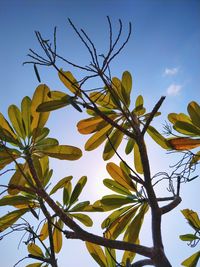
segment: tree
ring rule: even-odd
[[[91,63],[86,66],[81,66],[68,60],[57,53],[55,28],[53,44],[48,40],[44,39],[40,33],[36,31],[36,36],[44,54],[41,55],[30,49],[30,60],[24,63],[33,64],[35,73],[40,83],[41,79],[37,66],[52,66],[57,72],[59,78],[70,92],[51,91],[46,84],[41,84],[36,88],[32,98],[25,96],[21,103],[21,109],[14,105],[9,106],[8,111],[9,121],[0,113],[0,170],[11,164],[13,167],[2,172],[1,175],[9,171],[14,171],[9,182],[4,187],[0,201],[1,207],[6,205],[16,208],[0,218],[0,231],[3,232],[2,238],[10,232],[21,230],[29,233],[29,238],[26,243],[28,251],[28,258],[38,261],[26,267],[47,266],[58,266],[56,256],[62,246],[62,238],[77,239],[85,242],[89,252],[99,266],[106,267],[123,266],[128,267],[152,265],[159,267],[167,267],[172,266],[165,254],[162,238],[161,225],[162,216],[177,207],[181,201],[180,192],[181,183],[190,181],[199,161],[199,152],[194,153],[189,150],[200,146],[200,127],[199,123],[200,115],[200,108],[197,103],[191,102],[188,107],[189,116],[182,114],[170,114],[169,119],[173,126],[174,130],[187,136],[174,136],[167,138],[159,133],[152,125],[153,118],[160,115],[159,109],[166,97],[161,97],[149,113],[145,110],[143,97],[139,95],[136,99],[134,108],[131,102],[132,78],[128,70],[123,73],[121,79],[111,76],[110,63],[121,51],[129,40],[131,33],[131,24],[126,38],[120,46],[123,26],[120,20],[118,36],[113,40],[112,25],[108,17],[109,32],[110,33],[108,53],[98,56],[95,46],[84,30],[78,30],[70,20],[68,21],[91,55]],[[121,161],[119,165],[113,162],[108,162],[106,167],[111,178],[104,180],[104,185],[114,192],[91,204],[88,200],[79,203],[78,199],[87,181],[87,176],[82,176],[72,188],[73,177],[69,174],[55,183],[52,177],[52,171],[49,166],[49,157],[64,160],[78,160],[82,155],[82,151],[77,147],[66,145],[61,145],[57,139],[49,137],[49,129],[45,126],[51,111],[70,105],[74,106],[77,112],[87,111],[89,117],[78,122],[78,131],[82,134],[92,134],[84,146],[87,151],[93,150],[104,143],[103,160],[109,160],[116,154]],[[144,139],[147,134],[164,149],[184,153],[181,161],[176,164],[171,174],[159,173],[152,177],[148,156],[148,149]],[[88,214],[90,212],[104,212],[111,211],[108,217],[102,222],[103,236],[93,234],[81,227],[81,223],[88,227],[92,226],[92,221]],[[139,235],[145,214],[150,210],[151,214],[152,238],[153,247],[142,246],[139,240]],[[83,78],[77,81],[71,72],[60,69],[58,65],[59,60],[86,73]],[[171,196],[157,197],[155,186],[164,179],[168,179]],[[121,157],[118,147],[126,141],[125,154],[134,153],[134,166],[130,166],[125,158]],[[99,77],[101,88],[87,89],[87,81]],[[38,227],[36,231],[24,215],[28,213],[38,219]],[[63,195],[63,201],[59,204],[54,194],[59,190]],[[198,259],[195,255],[195,259],[190,260],[183,266],[196,266]],[[124,251],[120,264],[116,258],[116,250]],[[141,254],[145,258],[133,263],[136,254]],[[166,125],[167,134],[174,134],[170,126]],[[185,217],[191,221],[184,210]],[[21,223],[16,223],[19,219],[23,219]],[[191,240],[196,240],[197,234]]]

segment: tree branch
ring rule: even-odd
[[[162,207],[161,209],[161,213],[164,214],[169,212],[175,208],[180,204],[182,200],[180,196],[176,196],[174,200],[170,203],[169,204]]]
[[[143,259],[145,260],[140,260],[132,264],[131,267],[140,267],[148,265],[150,265],[154,266],[154,264],[152,260],[150,259]]]

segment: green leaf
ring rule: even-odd
[[[109,266],[110,267],[116,267],[116,256],[115,249],[106,248],[105,246],[105,251],[107,263],[107,267]]]
[[[17,140],[17,137],[10,125],[8,121],[6,120],[2,114],[1,112],[0,115],[0,129],[3,133],[5,129],[5,132],[8,132],[11,139],[16,140]]]
[[[70,200],[70,206],[74,203],[76,202],[84,187],[87,181],[87,177],[85,176],[84,176],[80,178],[75,187],[73,191],[72,192]]]
[[[151,136],[153,140],[163,148],[166,149],[170,149],[170,145],[168,144],[168,140],[161,135],[154,127],[150,126],[149,125],[147,131],[150,136]]]
[[[31,100],[28,96],[24,97],[21,103],[21,112],[24,125],[25,129],[26,136],[29,137],[30,137],[31,133]]]
[[[8,112],[9,118],[13,126],[13,127],[18,135],[23,139],[25,139],[26,136],[24,126],[22,119],[22,116],[20,111],[17,106],[13,105],[11,105],[10,107],[9,105]]]
[[[139,149],[137,144],[135,144],[134,149],[134,164],[135,168],[138,173],[143,174],[143,168],[140,155]]]
[[[131,195],[131,193],[128,189],[121,185],[117,182],[110,179],[104,179],[103,181],[104,185],[113,191],[114,191],[120,194],[125,195]]]
[[[28,244],[27,248],[29,253],[35,256],[44,257],[44,255],[40,247],[38,246],[34,243],[29,243],[31,244]]]
[[[85,214],[77,213],[70,213],[70,217],[71,216],[78,220],[85,225],[85,226],[90,227],[93,225],[93,222],[89,216]]]
[[[64,97],[68,95],[67,94],[63,92],[59,91],[51,91],[48,93],[48,97],[52,99],[53,100],[59,100]]]
[[[0,144],[0,170],[4,168],[7,165],[14,161],[14,159],[20,158],[21,154],[18,150],[8,148],[3,146],[3,148]]]
[[[199,230],[200,228],[200,220],[198,214],[192,210],[188,209],[183,209],[185,210],[181,210],[181,211],[184,216],[188,221],[189,223],[195,230]]]
[[[188,108],[188,112],[192,121],[193,124],[199,128],[200,128],[200,106],[195,102],[193,101],[189,103]]]
[[[191,256],[185,260],[181,263],[182,266],[191,267],[197,267],[197,264],[200,257],[200,251],[199,251],[195,253]]]
[[[100,246],[89,242],[85,242],[87,248],[90,254],[98,264],[101,267],[108,267],[107,264],[105,255],[101,247]]]
[[[79,159],[82,155],[82,151],[78,148],[73,146],[65,145],[59,145],[57,146],[45,147],[41,147],[38,151],[43,153],[44,154],[49,156],[50,157],[56,158],[62,160],[75,160]]]
[[[88,140],[85,145],[85,150],[90,151],[95,149],[103,143],[106,139],[113,127],[113,126],[109,124],[110,125],[108,125],[97,132],[91,136]]]
[[[117,129],[115,129],[111,134],[109,137],[109,138],[106,142],[103,153],[103,159],[105,160],[109,160],[115,153],[115,152],[119,146],[122,141],[124,134],[120,131]]]
[[[65,177],[58,182],[52,189],[49,194],[50,195],[54,194],[57,190],[66,186],[69,182],[70,181],[71,181],[73,177],[72,176],[69,176]]]
[[[190,242],[194,240],[199,239],[196,235],[192,234],[186,234],[184,235],[180,235],[179,238],[183,241],[190,241]]]
[[[11,212],[10,212],[2,217],[0,219],[0,232],[2,232],[12,225],[28,211],[30,210],[26,208],[24,209],[15,210]]]
[[[53,138],[47,138],[43,139],[35,144],[35,149],[41,150],[39,149],[44,149],[48,148],[52,146],[56,146],[60,144],[59,143],[57,139]]]

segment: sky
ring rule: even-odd
[[[99,1],[85,0],[70,0],[66,1],[58,0],[28,1],[0,0],[0,32],[1,36],[0,49],[0,112],[6,115],[8,106],[12,104],[19,105],[25,95],[31,96],[38,85],[32,66],[21,64],[26,61],[29,48],[39,51],[39,47],[33,31],[38,30],[48,39],[53,37],[53,27],[57,26],[57,43],[58,51],[68,59],[86,66],[90,61],[89,54],[69,25],[67,18],[71,19],[78,28],[84,28],[95,44],[100,55],[104,52],[108,44],[108,28],[106,16],[110,16],[113,26],[113,30],[116,35],[118,28],[118,19],[122,19],[125,39],[128,28],[128,22],[132,23],[133,30],[129,42],[123,51],[114,61],[111,66],[112,75],[120,78],[123,71],[127,70],[131,72],[133,77],[133,101],[139,94],[143,95],[147,107],[150,111],[163,94],[167,97],[161,108],[162,117],[158,118],[155,125],[161,130],[169,112],[186,112],[187,104],[193,100],[199,102],[200,92],[200,1],[190,0],[103,0]],[[178,236],[190,230],[180,213],[180,209],[189,208],[199,211],[198,197],[199,179],[183,187],[183,201],[179,207],[163,220],[163,232],[166,252],[173,266],[180,266],[181,261],[196,251],[198,248],[192,249],[179,240]],[[102,179],[107,176],[101,155],[102,147],[93,152],[84,152],[83,158],[77,162],[51,162],[55,169],[54,180],[73,174],[76,180],[84,174],[88,175],[88,187],[83,196],[93,201],[107,192],[102,185]],[[69,107],[69,110],[60,110],[53,113],[48,122],[52,135],[59,139],[61,143],[76,145],[84,150],[84,144],[88,137],[82,136],[76,131],[76,123],[88,115],[80,114]],[[67,240],[59,256],[59,267],[80,265],[90,267],[97,266],[93,259],[88,255],[84,246],[81,242]],[[14,236],[9,236],[0,243],[1,255],[6,254],[1,260],[1,266],[10,267],[27,254],[22,243],[17,250],[21,234]],[[149,150],[153,174],[163,169],[167,170],[174,160],[156,145],[150,142]],[[52,90],[65,90],[55,71],[45,68],[39,68],[42,82],[47,84]],[[148,243],[149,237],[148,218],[144,225],[141,240]],[[66,70],[71,70],[77,78],[83,74],[79,71],[73,69],[69,66],[61,65]],[[93,232],[98,232],[99,227],[96,222]],[[23,261],[18,266],[25,266],[29,262]],[[4,183],[8,177],[1,177]]]

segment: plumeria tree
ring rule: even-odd
[[[42,51],[42,55],[30,49],[29,59],[25,64],[32,64],[39,83],[31,99],[27,96],[22,99],[21,108],[11,104],[8,109],[8,119],[0,112],[0,162],[1,176],[9,172],[13,172],[7,184],[1,185],[2,189],[0,206],[10,206],[15,208],[0,218],[0,229],[2,238],[13,232],[21,230],[29,233],[29,238],[25,243],[28,250],[28,258],[34,262],[25,266],[29,267],[46,266],[58,266],[57,257],[62,247],[63,239],[77,239],[84,242],[89,252],[99,266],[106,267],[123,266],[123,267],[152,265],[158,267],[167,267],[172,266],[165,253],[161,229],[162,216],[176,208],[181,201],[180,188],[182,183],[189,182],[197,177],[195,171],[200,159],[200,153],[195,150],[200,144],[200,106],[195,102],[188,103],[188,115],[171,113],[169,117],[170,124],[165,126],[165,131],[169,136],[160,134],[152,125],[155,117],[160,115],[159,109],[166,97],[162,97],[153,107],[151,111],[146,111],[143,98],[140,94],[134,99],[132,92],[132,76],[128,71],[124,71],[121,77],[112,77],[110,64],[125,46],[131,36],[131,23],[126,38],[122,40],[123,25],[119,19],[119,30],[115,40],[113,36],[113,28],[108,17],[109,33],[108,51],[100,56],[93,42],[84,30],[78,30],[69,19],[70,24],[90,54],[91,62],[85,66],[72,62],[57,53],[56,36],[56,28],[52,43],[41,36],[40,32],[35,32]],[[90,135],[85,145],[85,150],[89,151],[94,150],[101,145],[105,147],[102,156],[104,161],[108,161],[106,168],[110,178],[104,179],[103,184],[113,192],[92,203],[87,199],[80,202],[79,198],[87,181],[87,176],[82,176],[76,183],[70,173],[62,175],[65,177],[56,182],[53,176],[53,171],[50,167],[49,158],[55,158],[61,160],[78,160],[82,155],[81,149],[70,145],[62,144],[55,138],[49,137],[50,130],[45,126],[50,113],[54,110],[66,107],[66,113],[69,105],[74,107],[74,112],[87,112],[87,117],[77,122],[77,128],[80,134]],[[148,144],[145,143],[147,134],[160,146],[166,150],[179,152],[182,156],[180,161],[174,167],[170,174],[163,172],[152,176],[148,153]],[[41,78],[38,69],[42,66],[48,66],[54,68],[59,78],[66,87],[66,91],[53,91],[45,84],[41,84]],[[195,242],[199,240],[200,223],[197,213],[185,208],[182,212],[196,233],[181,236],[181,240]],[[151,212],[152,246],[148,247],[140,243],[139,235],[145,215]],[[85,227],[91,227],[93,222],[89,216],[90,212],[95,213],[110,212],[101,224],[102,235],[93,234]],[[158,197],[155,188],[156,184],[161,183],[163,179],[168,181],[170,187],[166,191],[166,196]],[[197,252],[181,264],[185,266],[196,266],[200,253]],[[126,156],[134,155],[134,163],[130,166],[126,157],[122,157],[118,149],[124,143]],[[78,81],[68,69],[73,67],[82,71],[83,77]],[[99,78],[99,88],[91,88],[87,82],[94,78]],[[30,220],[26,216],[27,212],[38,220],[38,227],[33,228]],[[111,160],[114,155],[118,156],[121,164],[117,164]],[[66,70],[60,69],[59,64],[60,60],[66,64]],[[63,195],[62,202],[57,200],[57,190]],[[117,250],[123,251],[122,258],[117,257]],[[142,260],[134,260],[136,254],[143,256]]]

